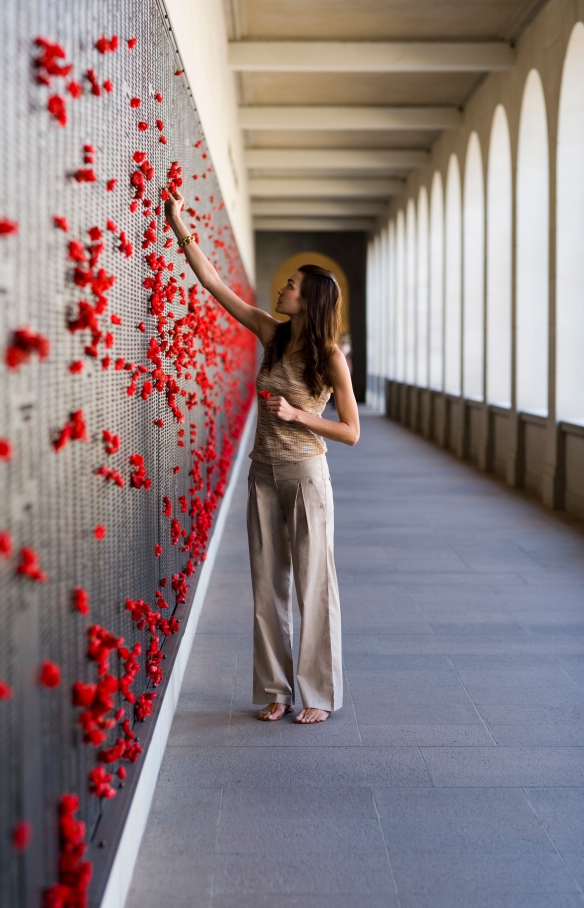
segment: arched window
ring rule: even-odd
[[[559,420],[584,422],[584,25],[578,22],[571,33],[563,69],[559,110],[557,168],[557,242],[556,265],[557,278],[556,335],[556,415]]]
[[[531,70],[527,78],[523,96],[518,139],[517,188],[517,336],[517,369],[516,380],[518,409],[547,415],[548,405],[548,292],[549,270],[549,154],[545,100],[540,76],[536,70]]]
[[[398,381],[405,381],[405,305],[406,301],[405,278],[405,220],[403,210],[400,210],[397,215],[396,232],[396,342],[395,350],[396,354],[396,377]]]
[[[417,330],[416,344],[417,348],[417,357],[416,372],[417,384],[421,387],[428,387],[428,330],[429,308],[429,222],[428,199],[426,188],[421,187],[418,198],[417,235],[417,316],[416,320]]]
[[[487,398],[489,402],[504,406],[511,406],[511,290],[512,268],[512,200],[511,152],[507,116],[501,104],[495,110],[491,131],[489,153],[487,193]]]
[[[385,340],[387,352],[388,374],[388,378],[395,378],[395,326],[396,304],[396,240],[395,221],[392,220],[389,225],[388,242],[388,318],[386,328],[386,335]]]
[[[469,139],[466,156],[464,186],[463,303],[464,310],[463,329],[463,388],[465,397],[479,400],[483,400],[484,338],[484,198],[482,158],[480,144],[477,133],[473,132]]]
[[[431,388],[438,390],[443,390],[443,324],[444,302],[444,203],[442,177],[437,170],[433,177],[431,192],[430,221],[430,292],[429,383]]]
[[[446,392],[457,395],[461,393],[461,269],[462,265],[461,232],[461,194],[460,173],[457,155],[451,154],[447,171],[445,230],[446,237],[445,272],[445,356],[444,367]]]
[[[416,380],[416,253],[416,217],[414,200],[410,199],[407,204],[406,217],[406,303],[405,326],[406,343],[405,362],[405,381],[410,384],[415,384]]]

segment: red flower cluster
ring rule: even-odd
[[[12,458],[13,452],[13,448],[11,442],[6,438],[0,438],[0,460],[4,460],[8,461]]]
[[[69,422],[64,425],[58,436],[53,442],[53,446],[58,453],[69,441],[76,440],[87,442],[89,441],[87,434],[83,410],[79,410],[70,414]]]
[[[12,847],[18,853],[24,853],[28,848],[32,839],[33,832],[33,828],[31,823],[27,821],[21,820],[14,827],[11,835]]]
[[[14,331],[10,344],[7,349],[5,356],[6,365],[10,368],[17,369],[23,364],[29,361],[30,357],[33,352],[37,354],[40,360],[44,360],[48,357],[50,349],[50,343],[48,339],[41,334],[33,332],[28,326]]]
[[[9,558],[12,553],[12,539],[11,534],[7,531],[0,531],[0,557],[5,558]]]
[[[2,217],[0,220],[0,236],[7,236],[18,232],[18,223],[10,220],[8,218]]]
[[[39,672],[39,683],[44,687],[50,689],[58,687],[61,682],[61,671],[59,666],[55,663],[47,660],[42,663]]]
[[[157,692],[146,692],[137,699],[135,707],[135,714],[137,721],[143,721],[152,714],[154,705],[153,702],[157,696]]]
[[[38,582],[44,583],[48,580],[48,576],[40,567],[38,560],[38,554],[32,547],[22,547],[20,551],[21,562],[16,569],[17,573],[27,577]]]
[[[103,475],[107,481],[112,481],[121,488],[125,486],[125,481],[118,471],[104,465],[96,470],[96,475],[101,476]]]
[[[147,475],[147,471],[144,465],[144,460],[142,456],[138,454],[132,454],[130,457],[130,462],[136,469],[131,472],[131,482],[134,487],[138,489],[144,487],[147,491],[151,486],[151,479]]]
[[[84,615],[89,615],[89,598],[87,593],[82,587],[76,587],[73,593],[73,604],[75,609],[80,613]]]
[[[92,864],[83,860],[87,845],[84,841],[86,830],[85,824],[76,819],[75,815],[80,807],[77,795],[63,794],[60,800],[59,812],[60,851],[59,856],[59,882],[44,892],[43,908],[87,908],[87,892],[92,873]]]
[[[117,35],[113,35],[109,40],[104,34],[96,41],[95,46],[98,51],[103,54],[117,50],[119,43],[119,39]]]
[[[115,435],[107,430],[103,430],[102,435],[103,439],[105,443],[105,449],[107,454],[110,455],[115,454],[119,450],[120,444],[120,439],[119,435]]]

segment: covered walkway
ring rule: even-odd
[[[250,701],[252,605],[245,535],[246,464],[241,474],[192,653],[126,908],[483,908],[573,908],[584,905],[584,616],[584,538],[581,525],[508,488],[382,417],[363,412],[361,441],[355,449],[330,444],[329,455],[336,505],[336,547],[344,626],[345,706],[321,727],[296,726],[287,718],[274,724],[256,722]]]

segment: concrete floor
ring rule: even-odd
[[[288,717],[274,724],[256,722],[251,701],[252,603],[245,534],[246,464],[239,480],[170,737],[127,908],[521,908],[573,908],[584,905],[584,537],[582,526],[489,478],[391,422],[363,412],[361,443],[355,448],[330,444],[329,455],[336,509],[336,555],[343,614],[346,705],[321,726],[295,726]]]

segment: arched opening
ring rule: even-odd
[[[487,399],[491,403],[507,407],[511,406],[511,312],[512,248],[512,187],[511,150],[508,123],[504,107],[500,104],[496,107],[491,130],[488,167],[487,200]]]
[[[536,70],[531,70],[526,80],[521,109],[518,143],[517,182],[517,273],[517,345],[516,375],[517,409],[546,415],[548,408],[548,297],[549,263],[549,157],[545,99],[540,76]]]
[[[578,22],[571,33],[563,69],[559,109],[557,171],[557,246],[556,263],[557,277],[556,354],[556,418],[570,421],[584,421],[584,197],[584,25]]]
[[[338,262],[330,257],[319,252],[308,250],[293,255],[287,258],[278,266],[272,278],[270,297],[271,313],[273,317],[281,321],[286,321],[287,317],[275,312],[275,306],[278,292],[286,283],[289,276],[303,264],[313,264],[318,265],[332,272],[338,281],[343,301],[341,333],[350,333],[350,299],[348,279],[345,272]]]
[[[395,322],[396,326],[395,348],[396,366],[396,377],[398,381],[405,381],[405,309],[406,299],[405,276],[405,217],[402,209],[397,214],[396,231],[396,316]]]
[[[406,218],[406,303],[405,326],[406,343],[405,358],[405,381],[411,384],[416,384],[416,239],[416,219],[415,204],[411,198],[407,203]]]
[[[445,260],[445,345],[444,357],[445,391],[458,396],[461,392],[461,279],[462,257],[461,228],[462,224],[461,207],[461,191],[460,172],[457,155],[452,154],[449,161],[446,191],[445,236],[446,241]]]
[[[421,387],[428,387],[428,335],[429,301],[429,224],[428,197],[426,187],[421,187],[418,198],[417,235],[417,314],[416,323],[417,327],[416,338],[417,353],[416,360],[416,368],[417,384]]]
[[[388,237],[388,318],[386,328],[386,340],[385,340],[387,352],[388,374],[388,378],[395,378],[395,324],[396,302],[396,238],[395,221],[392,220],[389,224]]]
[[[477,133],[473,132],[469,138],[465,166],[464,190],[463,299],[464,314],[463,325],[463,387],[465,397],[482,401],[484,394],[483,384],[484,362],[484,210],[483,166],[480,144]]]
[[[444,296],[444,200],[442,179],[440,173],[436,171],[433,177],[431,191],[430,218],[430,265],[429,360],[429,383],[431,388],[438,390],[443,390],[443,330]]]

